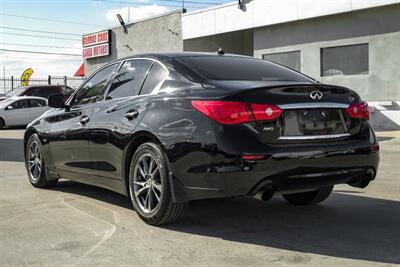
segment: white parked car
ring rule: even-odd
[[[32,97],[24,96],[22,97],[12,97],[7,99],[0,102],[0,129],[5,127],[16,126],[23,126],[28,124],[32,121],[37,118],[50,108],[48,107],[47,103],[47,99],[40,97]]]

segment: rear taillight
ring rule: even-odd
[[[353,118],[358,118],[362,119],[363,118],[368,120],[370,117],[369,108],[367,102],[362,102],[360,103],[355,103],[349,106],[346,110],[349,116]]]
[[[254,121],[269,121],[277,119],[281,115],[283,111],[275,105],[267,104],[251,104],[239,102],[223,101],[204,101],[200,100],[198,101],[192,101],[193,107],[207,116],[212,119],[222,124],[231,125],[244,123]]]
[[[250,104],[250,106],[254,115],[256,121],[266,120],[269,121],[277,119],[282,113],[283,111],[278,107],[274,105],[266,104]]]
[[[212,119],[222,124],[232,125],[233,124],[238,124],[247,122],[252,121],[252,115],[251,111],[247,105],[243,103],[239,102],[217,101],[192,101],[193,107],[207,116]]]

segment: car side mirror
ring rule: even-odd
[[[50,95],[48,99],[48,106],[54,108],[64,108],[65,106],[65,100],[64,95],[60,94],[53,94],[55,95]]]
[[[6,110],[13,110],[14,109],[11,105],[7,107]]]

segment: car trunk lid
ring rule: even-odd
[[[281,116],[277,119],[272,121],[256,121],[249,123],[260,140],[265,143],[290,142],[315,142],[315,140],[325,141],[332,139],[340,139],[347,138],[359,131],[360,119],[355,119],[350,116],[346,110],[352,104],[360,101],[359,97],[355,92],[343,87],[322,84],[274,83],[249,83],[249,88],[240,90],[234,86],[231,94],[223,100],[260,104],[272,104],[277,106],[283,111]]]

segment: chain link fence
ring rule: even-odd
[[[78,77],[56,76],[47,76],[49,77],[29,79],[29,85],[63,85],[68,86],[76,90],[84,80],[84,78]],[[0,96],[8,93],[21,85],[21,79],[13,76],[9,77],[0,77]]]

